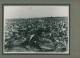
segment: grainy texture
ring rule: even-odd
[[[79,18],[80,14],[80,9],[79,4],[80,6],[80,0],[45,0],[47,1],[43,0],[33,0],[35,1],[31,0],[0,0],[0,45],[1,43],[0,50],[0,58],[23,58],[21,57],[26,58],[26,57],[29,58],[38,58],[36,57],[43,58],[80,58],[80,51],[79,53],[80,49],[80,41],[79,43],[80,39],[79,40],[80,37],[80,30],[79,32],[80,28],[79,26],[80,24],[80,20],[79,22],[80,16]],[[15,4],[13,3],[19,4],[17,3],[26,4],[70,4],[71,5],[70,8],[70,55],[2,55],[2,4],[4,4],[4,3],[8,4],[7,3],[13,4],[11,3]]]
[[[67,17],[41,17],[39,18],[25,18],[21,19],[23,18],[13,19],[6,19],[4,29],[5,27],[4,32],[5,30],[4,34],[5,34],[3,39],[6,39],[2,42],[4,42],[4,45],[2,45],[6,47],[2,48],[6,50],[3,52],[16,52],[14,53],[19,52],[19,53],[22,52],[28,52],[26,53],[31,52],[43,52],[41,53],[45,52],[44,54],[52,53],[55,54],[55,53],[60,54],[58,53],[62,54],[60,53],[66,54],[68,52],[69,55],[69,47],[68,49],[69,45],[69,31],[68,27],[69,29],[68,22],[69,24],[68,19]],[[64,52],[66,53],[63,53]]]

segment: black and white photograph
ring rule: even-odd
[[[69,54],[70,44],[69,46],[70,41],[70,37],[69,39],[70,34],[68,33],[70,33],[69,28],[69,20],[70,22],[69,15],[69,5],[3,5],[3,39],[2,37],[3,41],[3,53],[6,54],[14,54],[12,53],[17,54],[17,53],[20,54],[29,54],[27,53],[32,54]]]

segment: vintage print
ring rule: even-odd
[[[20,54],[24,54],[22,53],[29,54],[27,53],[36,54],[40,53],[43,54],[69,54],[69,40],[70,42],[69,33],[69,19],[70,21],[69,16],[69,5],[4,5],[3,8],[3,53],[8,54],[13,54],[11,53],[18,54],[16,53]]]

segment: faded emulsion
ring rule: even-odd
[[[3,45],[3,53],[10,53],[8,54],[13,53],[34,53],[32,54],[36,53],[40,53],[47,54],[45,53],[49,54],[47,53],[60,54],[68,54],[69,52],[69,6],[57,6],[59,5],[53,6],[55,5],[51,6],[26,6],[28,5],[24,6],[8,6],[10,5],[6,6],[5,4],[4,9],[4,30]]]

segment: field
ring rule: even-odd
[[[16,18],[6,19],[5,22],[5,27],[4,25],[5,30],[4,31],[5,36],[4,40],[5,38],[4,48],[5,52],[64,52],[68,50],[68,43],[69,45],[68,40],[69,42],[68,37],[68,18],[66,17],[42,17],[38,18]]]

